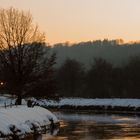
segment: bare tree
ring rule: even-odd
[[[45,65],[51,61],[46,53],[48,50],[45,43],[45,34],[40,32],[37,25],[34,25],[32,15],[28,12],[20,11],[17,9],[10,7],[12,8],[6,9],[0,9],[0,64],[1,80],[5,83],[5,87],[9,90],[11,94],[16,94],[18,97],[19,101],[19,105],[22,97],[26,92],[25,88],[30,87],[31,83],[35,83],[37,79],[41,78],[40,74],[43,73],[43,67],[47,67]]]

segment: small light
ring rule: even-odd
[[[2,82],[0,82],[0,85],[4,85],[4,83]]]

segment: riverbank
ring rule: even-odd
[[[23,106],[15,106],[11,108],[10,107],[6,108],[1,108],[0,111],[0,138],[10,138],[15,140],[19,138],[19,137],[21,138],[34,134],[40,134],[44,132],[58,124],[59,124],[59,122],[55,115],[53,114],[48,110],[44,108],[36,106],[32,108],[22,105]]]
[[[94,99],[76,98],[62,98],[58,101],[48,100],[40,100],[36,101],[38,105],[48,108],[54,109],[65,110],[88,110],[96,112],[111,112],[118,113],[116,112],[129,113],[140,113],[140,99],[117,99],[119,98],[111,99]]]

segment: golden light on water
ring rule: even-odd
[[[126,138],[122,138],[118,139],[120,138],[112,139],[108,139],[111,140],[140,140],[140,138],[134,137],[124,137]]]

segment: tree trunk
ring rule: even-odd
[[[22,103],[22,99],[21,95],[18,95],[17,100],[16,98],[16,103],[14,104],[18,105],[21,105]]]

